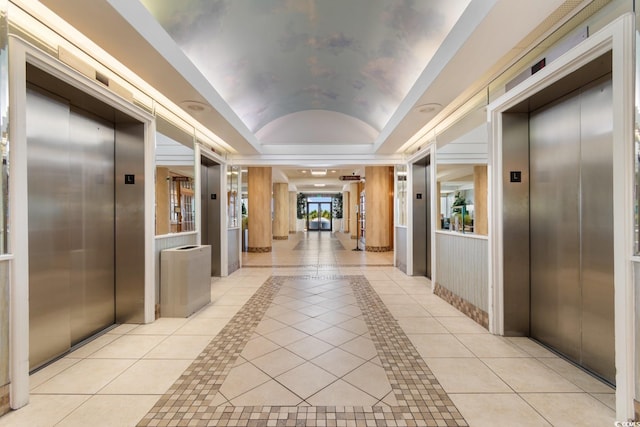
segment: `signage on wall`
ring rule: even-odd
[[[133,174],[125,174],[124,179],[125,177],[124,182],[126,184],[135,184],[135,175]]]
[[[416,193],[416,199],[421,200],[422,198],[422,193]]]
[[[341,176],[338,178],[342,181],[360,181],[361,179],[362,178],[358,175],[343,175],[345,176]]]
[[[510,182],[515,183],[517,183],[521,182],[521,171],[510,171]]]

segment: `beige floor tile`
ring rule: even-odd
[[[295,406],[302,402],[301,398],[297,396],[274,380],[271,380],[231,400],[230,403],[235,406]]]
[[[450,332],[435,318],[431,317],[402,317],[396,320],[406,334],[446,334]]]
[[[223,393],[218,392],[211,400],[210,405],[213,406],[225,406],[229,405],[229,403],[227,399],[221,394]]]
[[[331,311],[331,309],[314,305],[311,305],[297,310],[299,312],[305,315],[313,318]]]
[[[399,404],[395,395],[393,391],[389,393],[384,397],[384,398],[379,401],[377,406],[379,405],[383,406],[385,405],[391,407],[395,407],[399,406]]]
[[[384,369],[374,364],[367,362],[343,377],[342,380],[343,380],[378,399],[383,399],[388,393],[392,391],[390,383],[386,373]]]
[[[615,393],[591,393],[592,396],[597,399],[611,409],[615,411],[616,407],[616,402]]]
[[[360,318],[353,318],[338,324],[337,326],[341,328],[356,334],[359,335],[368,332],[368,328],[364,320]]]
[[[245,363],[232,369],[231,370],[219,390],[227,399],[232,399],[270,380],[271,378],[250,363]]]
[[[229,320],[222,318],[215,318],[195,317],[186,322],[183,326],[176,330],[175,335],[198,335],[215,336],[225,327]]]
[[[503,337],[490,334],[461,334],[459,333],[454,335],[476,356],[481,358],[486,357],[502,357],[506,358],[525,357],[530,357],[528,354],[518,347],[512,344]]]
[[[438,317],[466,317],[465,315],[455,308],[444,301],[441,300],[436,302],[422,303],[421,305],[431,316]]]
[[[264,337],[268,339],[281,346],[286,346],[297,341],[302,339],[308,337],[309,335],[291,327],[285,327],[287,328],[280,329],[274,332],[264,335]]]
[[[67,357],[60,359],[30,375],[29,380],[30,389],[32,390],[60,373],[75,364],[79,362],[80,359],[66,358]]]
[[[288,325],[271,318],[263,318],[260,322],[254,331],[262,335],[270,333],[283,328]]]
[[[151,335],[170,335],[185,324],[189,320],[186,318],[172,318],[164,317],[155,320],[153,323],[141,325],[130,332],[128,334],[138,335],[142,334]]]
[[[276,316],[270,316],[274,319],[286,325],[290,326],[301,322],[310,319],[310,317],[305,315],[298,311],[294,309],[289,309],[291,310],[287,312]]]
[[[288,309],[288,308],[273,304],[272,306],[268,308],[265,312],[265,316],[273,318],[277,317],[279,315],[286,313],[292,312],[293,310]]]
[[[122,358],[123,359],[137,359],[141,358],[168,337],[161,335],[123,335],[112,342],[104,346],[89,356],[89,358],[104,359]]]
[[[341,323],[351,319],[353,316],[339,311],[335,309],[333,309],[326,313],[316,317],[316,319],[320,320],[335,326]],[[343,306],[346,307],[348,306]]]
[[[345,314],[353,317],[360,316],[362,313],[360,309],[357,305],[350,305],[334,310],[340,313]]]
[[[335,326],[324,330],[318,333],[314,334],[315,337],[335,346],[338,346],[357,337],[358,335]]]
[[[242,351],[241,356],[248,360],[253,360],[279,348],[279,345],[261,336],[258,336],[248,342]]]
[[[300,397],[306,399],[337,380],[339,378],[312,363],[307,362],[277,377],[276,380]]]
[[[312,335],[321,331],[327,329],[333,325],[322,321],[315,318],[311,318],[298,323],[291,326],[307,334]]]
[[[286,348],[306,360],[310,360],[334,348],[334,346],[330,344],[311,336],[309,336],[286,346]]]
[[[450,397],[469,425],[475,427],[491,427],[504,426],[535,427],[552,426],[543,418],[528,404],[520,397],[515,394],[449,394]]]
[[[128,333],[141,325],[135,324],[122,324],[108,331],[107,334],[123,335]]]
[[[66,358],[81,359],[88,357],[106,345],[111,343],[122,335],[110,334],[105,334],[96,338],[73,351],[64,357]]]
[[[416,303],[411,304],[393,305],[387,305],[387,307],[392,314],[396,319],[404,317],[429,317],[432,315],[420,305]]]
[[[554,371],[533,358],[483,358],[483,362],[504,381],[509,385],[517,392],[577,392],[581,391],[578,387],[573,384]]]
[[[140,360],[125,371],[98,392],[101,394],[144,394],[148,395],[152,394],[163,395],[193,361],[187,360]]]
[[[553,358],[540,358],[538,361],[550,368],[583,390],[590,393],[614,393],[615,389],[570,363],[563,359],[558,357]]]
[[[521,394],[521,396],[555,427],[573,427],[577,425],[582,426],[590,427],[613,426],[615,421],[615,411],[609,408],[601,402],[588,394],[582,393],[538,393],[534,394]]]
[[[231,306],[223,306],[212,304],[199,311],[196,315],[197,318],[216,318],[231,319],[239,310],[242,306],[241,305]]]
[[[341,377],[351,371],[363,364],[365,360],[343,350],[335,348],[312,360],[311,362],[331,373],[339,377]]]
[[[539,358],[557,358],[558,356],[550,351],[546,348],[533,340],[527,337],[508,337],[507,340],[511,343],[515,345],[527,353],[532,357]]]
[[[284,347],[252,360],[251,363],[272,377],[277,376],[305,362],[305,360],[285,348]]]
[[[474,321],[469,318],[465,317],[438,317],[437,320],[450,332],[456,334],[489,334],[489,331]]]
[[[374,344],[372,340],[368,338],[360,337],[356,338],[341,345],[340,348],[365,360],[368,360],[374,357],[378,354]]]
[[[505,383],[479,359],[475,358],[425,358],[425,361],[440,383],[447,393],[507,393],[512,392],[511,388]]]
[[[144,359],[179,359],[194,360],[206,347],[214,337],[202,335],[176,335],[168,337],[145,355]]]
[[[447,334],[407,334],[407,335],[414,345],[422,357],[426,358],[433,357],[473,357],[473,354],[461,343],[453,335]]]
[[[57,394],[59,395],[31,395],[28,405],[20,409],[9,412],[0,418],[0,427],[50,427],[56,424],[60,421],[89,398],[89,395]]]
[[[338,380],[305,400],[313,406],[372,406],[379,400],[375,398],[342,380]]]
[[[158,396],[147,396],[143,395],[137,396],[123,395],[117,396],[100,395],[93,396],[56,426],[65,427],[84,427],[88,426],[97,427],[114,427],[112,426],[124,427],[135,426],[138,422],[151,408],[157,400]]]
[[[31,393],[42,394],[92,394],[96,393],[127,369],[135,363],[135,360],[127,359],[84,359],[75,364],[34,389]]]

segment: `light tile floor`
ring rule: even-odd
[[[274,241],[274,253],[244,255],[243,264],[268,267],[244,268],[225,278],[212,280],[212,303],[188,319],[162,318],[149,325],[121,325],[31,376],[31,404],[0,418],[0,426],[129,426],[151,422],[155,409],[167,404],[185,376],[202,377],[195,372],[204,363],[216,363],[207,384],[184,385],[180,392],[199,400],[199,406],[223,413],[212,425],[292,425],[304,415],[307,425],[456,425],[465,421],[471,426],[581,425],[586,426],[614,425],[614,390],[527,338],[505,338],[492,335],[432,293],[428,279],[407,276],[391,266],[391,255],[350,251],[356,243],[337,232],[293,236],[289,241]],[[215,393],[194,396],[195,387],[217,388]],[[163,425],[200,425],[195,417]],[[458,414],[463,417],[422,417],[439,413]],[[188,413],[186,400],[173,408]],[[428,414],[415,409],[421,405],[432,410]],[[214,343],[236,346],[222,348]]]

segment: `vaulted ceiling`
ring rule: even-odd
[[[300,142],[372,144],[410,90],[468,4],[469,0],[390,1],[380,0],[192,0],[186,1],[164,0],[141,0],[145,6],[261,143],[283,143]],[[319,122],[325,140],[308,130],[315,128]],[[294,126],[302,121],[306,126]]]
[[[451,106],[485,88],[501,69],[527,51],[531,44],[572,13],[591,2],[584,0],[164,0],[39,0],[45,5],[203,124],[228,144],[232,154],[244,164],[278,164],[287,168],[316,166],[330,168],[389,163],[390,156],[400,156],[407,148],[407,143],[451,112]]]

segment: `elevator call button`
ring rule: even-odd
[[[417,193],[416,195],[416,199],[420,199],[418,200],[422,199],[422,193]]]
[[[521,171],[511,171],[510,174],[510,182],[517,182],[517,183],[521,182]]]
[[[135,175],[133,174],[125,174],[125,184],[135,184]]]

